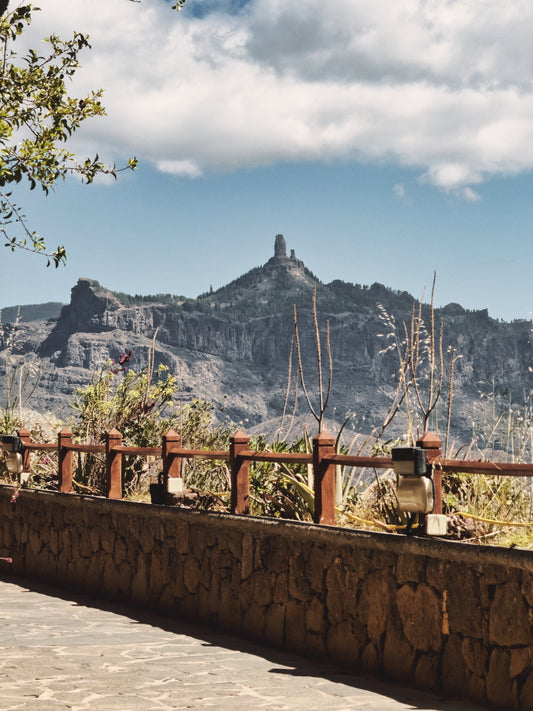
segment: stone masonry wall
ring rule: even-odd
[[[182,617],[298,652],[330,660],[357,671],[367,671],[422,688],[469,699],[495,708],[533,710],[533,554],[523,551],[488,548],[265,519],[198,512],[89,497],[23,490],[12,503],[13,488],[0,487],[0,557],[12,557],[12,563],[0,562],[0,574],[16,573],[147,607],[167,615]]]

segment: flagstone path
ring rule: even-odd
[[[108,605],[42,585],[12,579],[0,581],[0,709],[32,711],[168,711],[178,709],[202,709],[219,711],[408,711],[477,711],[474,706],[344,673],[329,666],[210,631],[204,628],[155,616],[124,606]]]

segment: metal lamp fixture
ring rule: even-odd
[[[433,510],[434,504],[434,489],[431,477],[431,468],[427,465],[426,453],[424,449],[415,447],[397,447],[392,449],[393,468],[398,477],[397,497],[400,512],[427,514]]]
[[[23,471],[23,443],[21,438],[14,435],[3,435],[1,444],[7,469],[10,474],[21,474]]]

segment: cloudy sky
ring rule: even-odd
[[[69,37],[74,29],[90,35],[92,50],[82,54],[82,67],[71,91],[77,95],[103,86],[107,117],[89,121],[72,144],[80,154],[96,152],[121,166],[131,155],[141,159],[139,171],[88,187],[69,180],[47,198],[21,193],[17,196],[34,226],[52,245],[65,244],[69,255],[68,267],[48,271],[37,258],[3,252],[0,259],[0,306],[53,300],[66,301],[78,277],[93,277],[111,289],[133,293],[177,293],[191,296],[222,285],[272,256],[274,236],[281,232],[299,257],[324,282],[337,278],[366,285],[376,281],[420,296],[437,271],[437,303],[456,301],[468,308],[488,308],[492,317],[528,318],[533,308],[533,42],[533,3],[529,0],[371,0],[188,0],[184,11],[175,14],[165,0],[42,0],[26,42],[32,46],[50,32]]]

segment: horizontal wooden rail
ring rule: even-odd
[[[88,453],[105,453],[105,445],[95,444],[88,444],[72,443],[70,444],[65,444],[61,447],[66,451]]]
[[[533,464],[508,463],[486,462],[479,462],[466,460],[462,461],[452,460],[444,460],[441,462],[437,461],[436,464],[443,472],[452,473],[468,473],[503,476],[529,477],[533,477]]]
[[[216,460],[229,460],[230,455],[228,450],[197,450],[178,448],[172,448],[166,455],[170,457]]]
[[[393,467],[392,458],[388,457],[368,457],[337,454],[324,457],[324,461],[329,464],[342,465],[350,467],[359,467],[364,468],[369,467],[383,469]]]
[[[25,449],[36,451],[44,450],[57,450],[58,448],[57,443],[36,443],[30,442],[32,443],[25,443],[24,445]]]
[[[128,455],[145,456],[149,456],[162,457],[162,447],[142,447],[122,445],[118,445],[113,447],[112,446],[112,451]]]
[[[245,450],[240,452],[238,456],[247,461],[299,464],[312,464],[313,460],[312,454],[301,453],[278,452]]]

